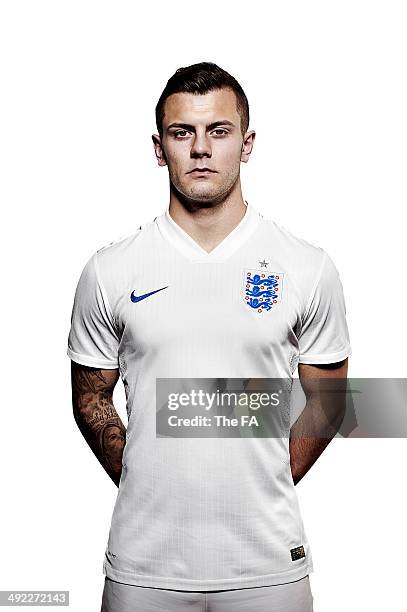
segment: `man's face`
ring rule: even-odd
[[[156,153],[160,165],[168,165],[170,180],[173,186],[192,204],[207,204],[220,202],[230,193],[239,177],[241,160],[246,162],[251,150],[254,132],[248,133],[243,137],[241,130],[241,119],[236,107],[236,97],[231,89],[221,89],[202,94],[179,93],[169,96],[165,103],[165,113],[163,121],[163,134],[161,141],[157,136],[153,137],[155,143]]]

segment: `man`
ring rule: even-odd
[[[329,440],[321,437],[185,437],[157,436],[156,427],[158,381],[165,379],[292,379],[296,367],[309,400],[307,383],[318,377],[346,378],[350,348],[342,287],[336,268],[327,253],[264,218],[242,197],[239,163],[249,161],[256,133],[249,129],[249,108],[243,89],[231,75],[210,62],[179,69],[169,80],[155,108],[158,133],[152,137],[159,166],[168,166],[171,199],[165,212],[130,235],[96,251],[84,267],[75,295],[67,353],[72,361],[73,406],[77,424],[100,462],[119,488],[104,559],[105,585],[102,604],[103,612],[178,610],[309,612],[313,609],[309,578],[313,565],[294,487],[319,456]],[[127,432],[114,407],[111,396],[120,374],[125,388],[128,419]]]

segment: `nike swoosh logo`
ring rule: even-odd
[[[135,303],[140,301],[162,290],[167,288],[169,286],[167,286],[142,295],[136,296],[133,291],[130,296],[132,302]]]

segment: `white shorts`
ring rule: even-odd
[[[309,575],[301,579],[293,582],[278,585],[218,591],[180,591],[130,585],[117,582],[105,577],[105,582],[102,600],[101,612],[181,612],[185,610],[191,612],[313,612],[313,598],[310,586]]]

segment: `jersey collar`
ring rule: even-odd
[[[260,213],[254,209],[252,205],[245,201],[246,206],[246,210],[245,214],[239,223],[211,252],[207,252],[186,232],[173,220],[169,213],[169,206],[160,216],[156,217],[155,221],[162,236],[188,259],[193,262],[219,262],[223,261],[234,253],[252,234],[257,227],[261,218]]]

